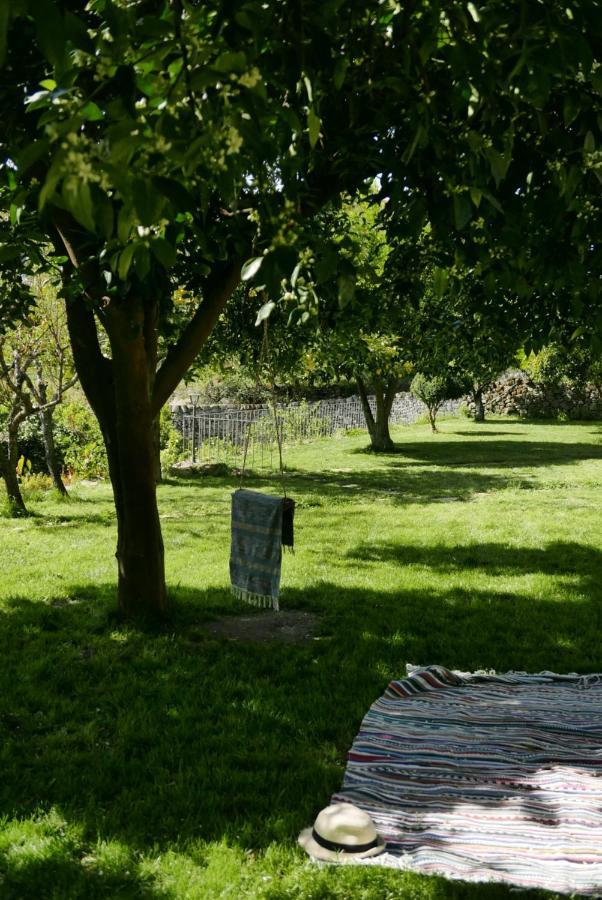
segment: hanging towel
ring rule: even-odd
[[[282,552],[283,498],[242,489],[232,493],[232,507],[230,573],[233,594],[239,599],[258,606],[269,607],[278,610]]]

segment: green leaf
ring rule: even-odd
[[[510,163],[510,159],[509,155],[503,154],[493,149],[489,149],[486,154],[490,164],[491,171],[497,186],[505,176],[507,172]]]
[[[470,2],[467,5],[467,9],[475,23],[478,23],[480,20],[480,15],[477,8],[474,3]]]
[[[482,197],[482,193],[479,189],[471,188],[470,191],[470,196],[474,205],[478,210]]]
[[[218,56],[213,65],[214,69],[221,73],[228,73],[233,72],[240,73],[245,71],[247,67],[247,58],[244,52],[225,51]]]
[[[56,80],[52,79],[45,79],[39,83],[41,87],[48,91],[54,91],[57,86]]]
[[[118,214],[117,231],[119,241],[124,244],[127,243],[130,236],[134,221],[133,211],[129,205],[123,205]]]
[[[268,319],[270,315],[276,304],[271,300],[263,305],[258,312],[255,324],[257,326],[261,324],[264,320]]]
[[[473,211],[470,200],[467,194],[464,192],[460,194],[454,194],[453,201],[455,226],[457,230],[461,230],[468,222],[471,219]]]
[[[119,257],[118,271],[119,277],[123,280],[125,280],[129,271],[136,248],[136,244],[130,243],[124,248]]]
[[[29,143],[16,160],[18,168],[22,173],[26,171],[40,158],[48,151],[49,147],[48,141],[44,140],[40,140]]]
[[[310,107],[308,111],[308,117],[307,115],[310,146],[315,147],[320,135],[321,121],[320,117],[314,111],[313,107]]]
[[[591,130],[586,133],[584,144],[584,150],[589,153],[594,153],[596,144],[594,136]]]
[[[64,68],[66,60],[66,42],[67,36],[65,31],[63,15],[58,5],[50,0],[36,0],[35,4],[32,4],[32,12],[35,23],[37,39],[42,51],[51,64],[60,71]]]
[[[164,268],[169,268],[174,265],[176,258],[176,252],[173,246],[165,239],[159,237],[154,240],[151,245],[151,250],[157,259]]]
[[[75,219],[85,228],[90,231],[95,231],[96,225],[94,219],[94,211],[91,191],[89,183],[85,182],[80,178],[76,176],[69,176],[63,181],[62,192],[62,197],[65,204],[72,214]]]
[[[497,211],[501,213],[503,212],[503,208],[499,201],[489,192],[483,191],[483,195],[488,201]]]
[[[350,62],[347,58],[340,58],[337,62],[335,66],[333,78],[335,88],[338,90],[342,87]]]
[[[434,290],[438,299],[442,298],[446,291],[449,280],[449,273],[447,269],[439,267],[436,267],[434,271],[433,284]]]
[[[242,267],[241,272],[241,280],[246,281],[251,280],[257,273],[261,267],[265,257],[255,257],[257,258],[252,258],[246,261]]]
[[[355,294],[356,284],[354,273],[348,272],[340,275],[337,281],[339,303],[342,308],[347,305],[352,301]]]
[[[103,119],[103,113],[99,106],[95,103],[91,101],[84,106],[82,110],[82,114],[84,118],[89,121],[97,121]]]
[[[311,82],[307,75],[303,75],[303,80],[306,90],[308,99],[310,104],[314,103],[313,102],[313,92]]]

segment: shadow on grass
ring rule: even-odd
[[[453,435],[440,435],[441,441],[435,439],[428,442],[415,441],[397,444],[393,453],[379,453],[378,458],[384,460],[391,457],[391,466],[404,464],[399,462],[399,456],[404,456],[413,462],[422,465],[453,466],[472,466],[481,465],[486,468],[535,467],[564,464],[569,464],[592,459],[602,459],[602,445],[598,443],[582,442],[567,443],[534,441],[479,441],[445,440]],[[368,453],[363,447],[349,451],[353,453]]]
[[[425,502],[450,498],[458,500],[470,499],[474,494],[502,489],[513,484],[522,487],[531,487],[530,483],[518,476],[494,473],[449,471],[430,471],[426,474],[411,463],[397,468],[391,462],[386,468],[363,470],[356,470],[351,473],[343,474],[334,470],[315,473],[293,468],[286,469],[286,490],[294,496],[300,506],[304,503],[320,505],[325,498],[356,502],[363,497],[373,499],[384,494],[389,495],[394,502]],[[281,488],[276,476],[249,472],[244,485],[246,489],[264,491],[275,494],[281,494]],[[186,481],[186,488],[202,488],[213,487],[234,491],[239,487],[239,483],[224,484],[223,479],[211,484],[204,478],[197,481],[191,479]],[[222,510],[215,515],[224,515]],[[224,501],[229,504],[229,497]]]
[[[346,554],[346,558],[373,563],[392,562],[401,565],[419,565],[448,572],[481,569],[492,575],[498,575],[539,573],[574,576],[591,586],[592,595],[596,594],[598,585],[602,599],[602,553],[590,547],[573,542],[551,542],[544,548],[527,548],[519,546],[505,546],[493,543],[477,543],[461,546],[421,546],[372,541],[360,545]]]
[[[178,590],[175,620],[157,632],[118,625],[112,616],[113,588],[69,587],[70,595],[80,601],[62,607],[15,597],[0,615],[0,767],[0,816],[26,817],[55,808],[82,831],[84,849],[100,838],[122,842],[132,852],[166,848],[191,839],[226,839],[244,848],[264,848],[272,841],[291,842],[340,785],[346,753],[367,709],[391,679],[404,675],[406,661],[463,669],[600,671],[602,554],[580,544],[555,544],[541,550],[511,550],[505,546],[483,545],[427,553],[384,545],[375,552],[436,567],[483,566],[493,571],[582,573],[577,600],[535,601],[532,596],[465,589],[394,592],[349,589],[320,581],[301,591],[285,591],[282,607],[313,610],[321,616],[322,630],[315,641],[302,645],[252,644],[211,639],[202,627],[209,615],[241,610],[224,589]],[[25,884],[20,896],[29,897],[18,858],[5,854],[0,845],[0,869],[7,885]],[[77,896],[78,875],[67,860],[56,875],[70,883],[63,896]],[[130,896],[127,882],[114,896]],[[357,559],[374,559],[359,547]]]

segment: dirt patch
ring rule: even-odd
[[[275,611],[269,610],[242,616],[227,616],[210,623],[206,627],[211,637],[238,641],[255,642],[303,643],[312,640],[319,622],[319,618],[310,613],[292,610]]]

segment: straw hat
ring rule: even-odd
[[[318,814],[313,827],[307,828],[299,834],[298,842],[308,854],[316,859],[344,863],[377,855],[384,851],[385,844],[384,839],[377,834],[374,823],[368,813],[349,803],[336,803],[325,808]]]

